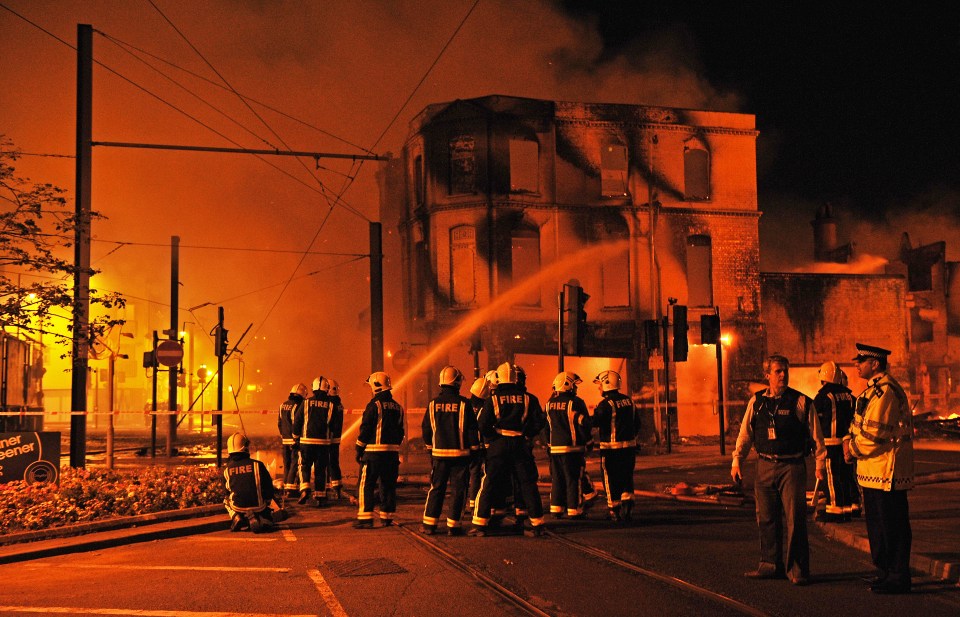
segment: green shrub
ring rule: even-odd
[[[76,523],[222,503],[226,495],[221,471],[214,467],[183,467],[171,468],[152,466],[128,472],[106,470],[65,468],[61,473],[59,486],[52,483],[32,484],[16,481],[0,485],[0,534],[46,529]]]

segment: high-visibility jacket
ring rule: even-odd
[[[424,442],[433,457],[442,458],[461,457],[468,456],[479,449],[479,438],[476,415],[469,400],[459,394],[453,386],[441,386],[440,395],[428,404],[421,426]]]
[[[636,447],[640,424],[632,399],[617,390],[603,391],[603,399],[596,407],[594,411],[593,422],[598,432],[598,444],[601,451],[606,450],[632,448]]]
[[[393,399],[391,392],[387,390],[376,394],[366,407],[363,413],[356,443],[356,447],[366,453],[389,452],[399,452],[404,436],[404,411],[401,405]]]
[[[278,428],[281,438],[282,445],[294,445],[296,442],[296,436],[294,430],[294,416],[303,400],[300,396],[291,394],[288,399],[281,404],[279,409],[278,424]]]
[[[545,430],[548,450],[549,454],[562,454],[574,452],[585,452],[587,444],[590,440],[591,423],[585,401],[571,392],[560,392],[555,394],[547,401],[546,409],[547,426]]]
[[[293,429],[295,437],[299,438],[301,444],[308,445],[331,445],[330,422],[333,409],[333,404],[326,394],[320,392],[313,396],[305,399],[295,412]]]
[[[860,485],[866,488],[888,490],[906,490],[912,488],[914,482],[913,419],[906,395],[899,383],[886,372],[868,380],[868,386],[857,399],[854,419],[847,438],[850,454],[857,459],[857,478]]]
[[[262,461],[250,458],[248,452],[238,452],[230,454],[224,465],[223,475],[228,493],[227,502],[231,509],[240,512],[259,512],[267,508],[274,495],[274,489],[271,476],[266,466]]]
[[[486,399],[478,420],[481,436],[486,444],[501,437],[524,437],[532,440],[544,427],[546,420],[541,406],[537,397],[527,392],[523,386],[510,383],[500,383],[490,398]]]
[[[826,446],[841,446],[843,437],[848,433],[854,415],[855,399],[849,389],[839,384],[825,383],[814,399],[814,403]]]

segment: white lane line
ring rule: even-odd
[[[281,528],[281,533],[284,539],[289,542],[293,542],[297,541],[297,538],[293,532],[293,531],[288,528]]]
[[[314,569],[308,570],[308,574],[313,581],[326,605],[334,617],[349,617],[343,608],[332,591],[319,570]]]
[[[276,542],[277,538],[251,537],[238,536],[235,535],[231,536],[220,537],[212,536],[208,537],[198,536],[190,536],[192,537],[182,539],[183,542],[198,543],[196,542],[245,542],[249,543],[266,542]]]
[[[156,566],[113,564],[77,564],[73,563],[63,564],[31,563],[21,567],[38,568],[91,569],[114,569],[137,570],[167,570],[233,572],[265,572],[286,573],[290,572],[290,568],[247,567],[213,566],[206,567],[202,566]]]
[[[317,617],[312,614],[302,614],[246,613],[211,611],[186,611],[123,609],[109,608],[64,607],[48,606],[41,607],[27,606],[0,606],[0,613],[13,613],[67,614],[76,615],[86,614],[95,615],[115,615],[141,617]]]

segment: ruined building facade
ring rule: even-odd
[[[719,310],[725,334],[733,334],[725,368],[733,398],[740,398],[751,380],[757,380],[764,347],[764,330],[759,311],[759,254],[755,119],[753,115],[633,105],[576,103],[498,96],[431,104],[414,119],[401,158],[380,177],[388,223],[389,210],[398,209],[407,340],[429,349],[471,313],[505,296],[509,299],[476,329],[485,368],[521,354],[557,356],[558,295],[566,283],[579,284],[589,296],[583,355],[623,361],[632,393],[650,392],[652,377],[640,332],[643,320],[671,317],[668,298],[689,307],[690,346],[700,342],[700,316]],[[437,364],[468,359],[470,335],[457,342]],[[683,368],[679,376],[671,369],[671,381],[685,391]],[[510,289],[526,281],[524,288],[507,297]]]

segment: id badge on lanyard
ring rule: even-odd
[[[776,431],[774,426],[769,426],[768,429],[768,441],[775,441],[776,439]]]

